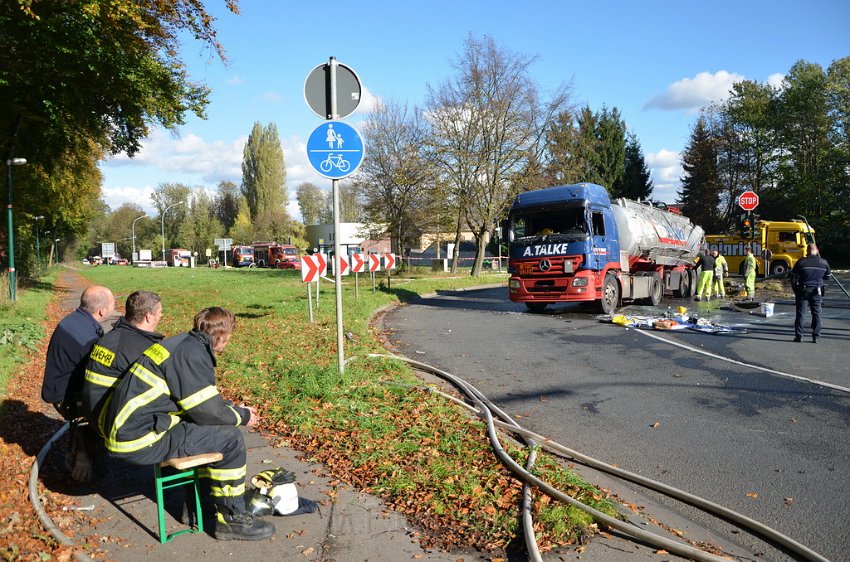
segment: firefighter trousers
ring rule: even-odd
[[[148,447],[131,453],[110,453],[115,457],[132,464],[151,465],[173,458],[220,452],[223,456],[222,460],[201,468],[199,474],[209,479],[212,501],[218,510],[221,506],[234,513],[245,512],[244,498],[246,471],[246,449],[243,436],[239,427],[218,425],[199,425],[185,421],[177,424],[162,437],[159,441]]]

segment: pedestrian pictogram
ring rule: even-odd
[[[363,159],[363,141],[358,131],[346,123],[335,121],[323,123],[314,129],[307,142],[307,153],[309,161],[315,170],[324,177],[331,179],[341,179],[353,173],[360,165]]]
[[[326,272],[327,262],[325,255],[321,254],[315,254],[311,255],[302,256],[302,266],[301,271],[302,281],[308,283],[313,282],[317,282],[322,275]]]

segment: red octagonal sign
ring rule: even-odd
[[[746,211],[752,211],[758,206],[759,202],[759,196],[755,192],[751,191],[745,191],[740,195],[738,199],[738,203],[741,208]]]

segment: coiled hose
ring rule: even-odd
[[[438,368],[404,357],[386,354],[372,354],[368,356],[399,360],[445,379],[461,390],[474,403],[473,407],[448,395],[441,393],[484,418],[493,450],[501,461],[526,485],[534,486],[551,496],[575,507],[594,517],[597,521],[637,539],[664,549],[672,553],[695,560],[717,562],[728,559],[710,554],[686,544],[641,529],[600,512],[579,502],[536,477],[513,460],[503,448],[496,432],[496,425],[521,436],[527,441],[530,439],[549,451],[568,456],[589,466],[664,494],[729,520],[783,547],[805,560],[829,562],[826,558],[798,542],[761,523],[718,504],[676,488],[624,470],[575,451],[524,428],[493,404],[476,388],[464,380]],[[526,532],[526,542],[533,541],[534,545],[529,548],[530,556],[539,555],[533,533]],[[494,411],[502,421],[493,418]],[[523,507],[525,510],[526,502],[524,493]]]

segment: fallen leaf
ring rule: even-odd
[[[313,547],[309,547],[305,549],[301,552],[306,556],[308,556],[314,552],[314,548]]]
[[[751,498],[755,499],[759,497],[759,494],[754,492],[749,492],[751,493],[747,493],[746,496]]]
[[[794,499],[793,497],[786,497],[785,499],[784,497],[785,504],[790,506],[793,503]]]
[[[656,554],[662,555],[665,554],[669,554],[669,552],[663,549],[659,549],[654,552]]]
[[[657,422],[657,421],[650,425],[650,427],[655,428],[657,428],[661,426],[660,422]]]

